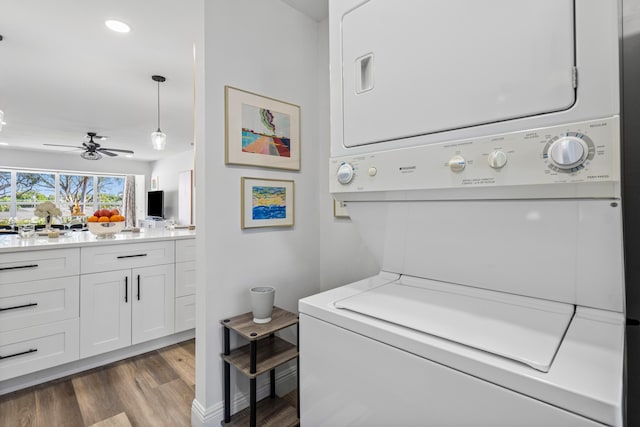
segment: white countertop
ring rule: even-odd
[[[175,240],[194,238],[197,232],[185,229],[168,230],[162,229],[143,228],[139,233],[127,232],[122,232],[118,233],[112,238],[100,238],[88,231],[69,231],[65,234],[61,235],[57,238],[50,238],[47,236],[40,236],[36,235],[28,239],[24,239],[15,234],[5,235],[0,234],[0,253],[61,248],[83,247],[87,246],[132,243],[150,241]]]

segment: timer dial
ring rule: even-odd
[[[354,169],[352,165],[348,163],[342,163],[338,169],[337,174],[337,181],[344,185],[349,184],[353,180],[354,176]]]
[[[595,151],[594,144],[586,135],[570,132],[565,135],[552,138],[545,147],[543,152],[543,156],[548,162],[548,167],[556,172],[569,173],[576,172],[584,168],[584,163],[594,158]]]

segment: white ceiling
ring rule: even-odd
[[[309,16],[315,20],[319,22],[327,18],[328,14],[328,0],[282,0],[283,2],[288,4],[294,8],[300,11]]]
[[[202,17],[201,2],[173,0],[55,0],[0,0],[0,34],[5,38],[0,43],[0,110],[4,111],[6,124],[0,132],[0,142],[10,143],[8,147],[0,146],[0,166],[2,162],[2,148],[69,151],[69,155],[79,155],[81,150],[43,146],[44,143],[80,146],[86,133],[90,131],[109,136],[108,140],[100,142],[103,147],[135,150],[134,159],[152,161],[191,149],[193,137],[193,57],[194,29]],[[155,74],[165,76],[167,80],[160,85],[161,128],[167,135],[167,149],[161,152],[151,150],[150,133],[157,128],[157,83],[150,78]],[[327,12],[327,0],[282,0],[316,20],[325,19]],[[122,20],[133,28],[129,34],[114,33],[105,27],[104,21],[109,18]],[[101,162],[109,162],[105,155]]]
[[[193,24],[201,13],[193,8],[199,2],[166,0],[106,0],[32,0],[26,1],[0,0],[0,33],[4,38],[0,45],[0,110],[4,110],[6,124],[0,132],[0,142],[10,143],[9,148],[65,151],[65,148],[45,147],[43,143],[79,145],[88,130],[111,137],[101,144],[105,147],[134,150],[137,160],[154,160],[171,154],[188,150],[193,139]],[[150,133],[157,128],[157,84],[150,77],[158,73],[168,79],[160,86],[161,106],[161,128],[168,136],[166,153],[151,150]],[[103,22],[108,18],[115,18],[127,22],[133,30],[128,34],[118,34],[107,29]],[[80,155],[78,151],[71,151],[69,155]]]

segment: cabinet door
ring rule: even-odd
[[[175,267],[176,287],[176,297],[180,297],[188,295],[194,295],[196,287],[196,261],[184,262],[176,263]]]
[[[80,357],[86,357],[125,347],[131,345],[131,327],[132,283],[130,270],[119,270],[110,272],[81,275],[80,320]]]
[[[174,332],[174,264],[168,264],[156,266],[132,269],[133,288],[132,297],[133,304],[132,311],[132,343],[135,344],[171,334]]]

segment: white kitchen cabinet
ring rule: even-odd
[[[80,325],[80,357],[88,357],[164,336],[174,333],[174,264],[161,265],[81,275]]]
[[[0,381],[79,359],[78,323],[79,309],[78,301],[79,287],[79,250],[75,248],[56,250],[37,250],[3,254],[0,258]]]
[[[176,286],[175,313],[175,332],[178,332],[190,329],[195,328],[196,280],[196,254],[195,239],[187,239],[183,240],[176,240],[175,245],[176,262],[175,265],[176,278],[175,282]]]

